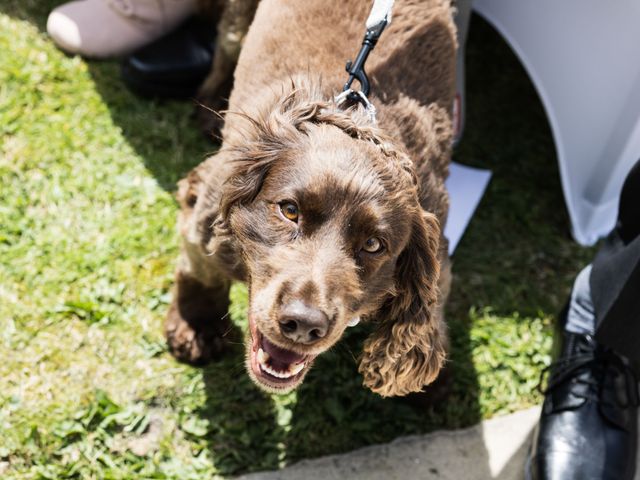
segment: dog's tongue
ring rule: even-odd
[[[297,353],[279,347],[273,344],[263,337],[262,342],[262,349],[268,354],[273,362],[281,365],[273,365],[275,366],[281,366],[286,368],[288,365],[301,362],[305,357]]]

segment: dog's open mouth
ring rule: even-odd
[[[304,355],[279,347],[268,340],[258,329],[254,322],[250,320],[251,345],[248,362],[253,375],[258,382],[270,389],[281,391],[289,390],[297,385],[314,359],[316,355]]]

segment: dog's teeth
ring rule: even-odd
[[[273,376],[278,378],[285,379],[292,377],[296,375],[304,368],[305,364],[303,363],[297,364],[294,366],[290,365],[287,371],[280,371],[276,370],[272,367],[265,363],[260,363],[260,368],[265,372]]]
[[[360,321],[360,317],[356,317],[354,318],[347,323],[348,327],[353,327],[357,325]]]
[[[262,370],[271,375],[278,378],[287,378],[290,376],[284,372],[280,372],[274,369],[268,365],[266,364],[261,364],[260,366]]]
[[[296,375],[302,371],[304,369],[305,365],[304,363],[299,363],[292,367],[290,365],[289,370],[292,375]]]
[[[268,353],[264,352],[263,348],[259,348],[257,355],[257,359],[260,364],[266,365],[270,357]]]

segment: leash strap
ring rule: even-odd
[[[383,21],[386,21],[387,26],[391,23],[392,15],[392,11],[393,5],[395,0],[375,0],[372,9],[368,18],[366,22],[366,28],[370,29],[374,27]]]
[[[376,110],[367,97],[370,92],[370,84],[364,68],[367,59],[371,51],[373,50],[386,26],[391,23],[392,11],[394,0],[375,0],[366,23],[366,31],[361,48],[354,61],[348,61],[346,65],[346,70],[349,74],[349,77],[343,88],[343,92],[334,99],[338,105],[348,101],[361,103],[364,106],[371,121],[375,123]],[[359,91],[352,89],[353,80],[358,80],[360,87]]]

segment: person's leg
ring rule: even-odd
[[[590,278],[591,290],[597,319],[596,338],[599,342],[612,348],[636,362],[640,362],[640,291],[640,159],[628,174],[621,192],[618,221],[615,229],[606,240],[593,262],[593,271]]]
[[[575,280],[572,290],[568,306],[565,330],[578,334],[586,334],[593,335],[595,332],[595,316],[590,287],[590,276],[592,268],[591,263],[578,274]]]
[[[628,245],[631,241],[640,236],[640,160],[638,160],[628,175],[623,186],[620,199],[617,229],[623,242]]]
[[[600,249],[593,263],[584,268],[576,278],[572,291],[567,318],[566,329],[574,333],[595,334],[598,341],[631,358],[639,358],[640,349],[631,348],[625,340],[630,339],[635,345],[640,337],[640,302],[633,293],[640,292],[640,162],[639,160],[629,173],[621,191],[617,224]]]
[[[124,56],[164,35],[174,29],[188,17],[196,12],[196,0],[138,0],[118,1],[96,0],[73,0],[54,8],[47,19],[47,30],[56,45],[66,52],[90,58],[107,58]]]
[[[622,191],[617,226],[607,239],[593,262],[581,271],[576,278],[568,305],[563,314],[563,347],[558,359],[551,367],[540,421],[536,431],[526,470],[528,480],[602,479],[631,480],[635,472],[637,441],[637,409],[639,401],[637,381],[624,355],[638,358],[640,354],[634,347],[640,343],[640,266],[640,160],[627,177]]]

